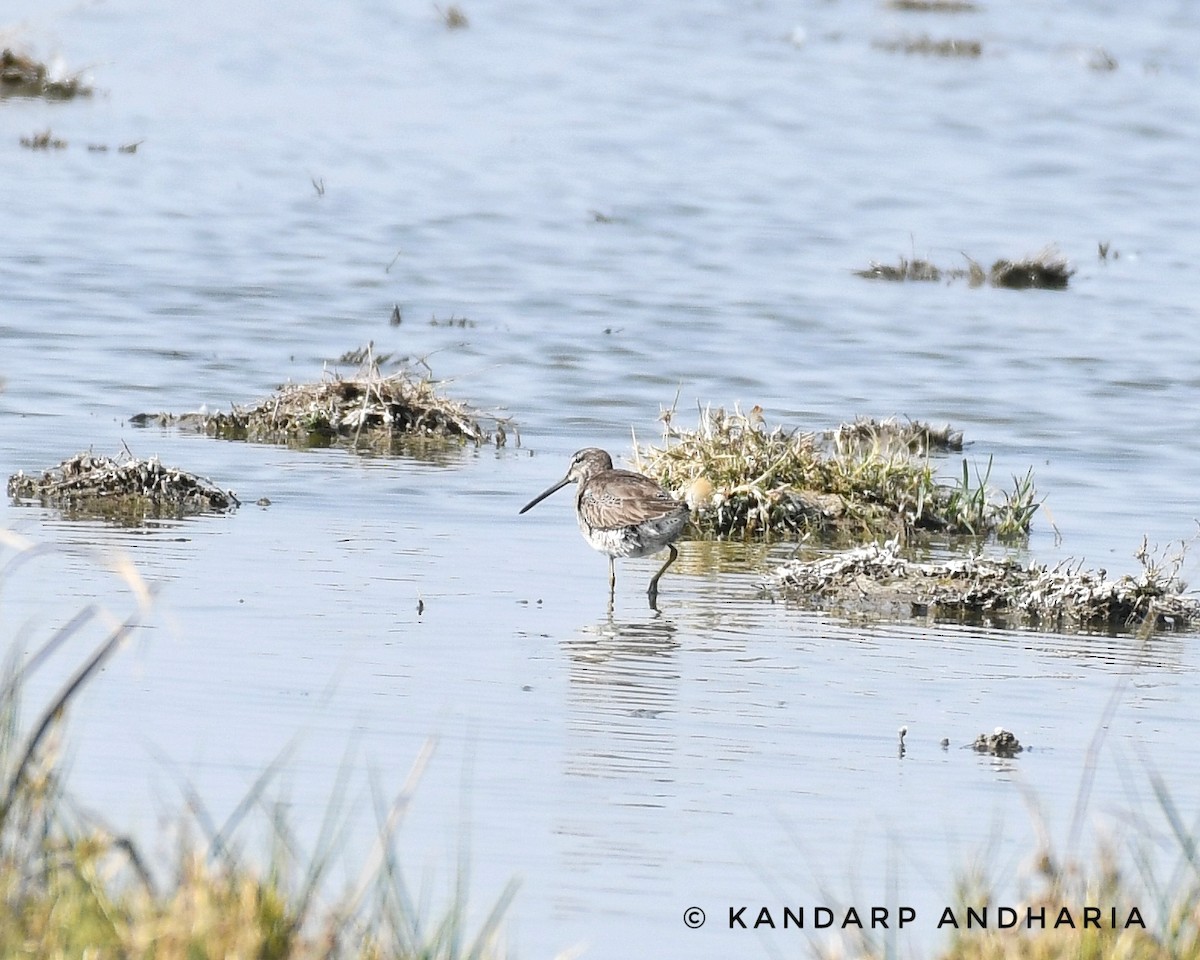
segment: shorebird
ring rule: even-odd
[[[647,592],[652,608],[656,604],[659,579],[679,554],[673,543],[683,531],[689,517],[689,505],[671,497],[661,486],[646,476],[630,471],[614,469],[611,457],[606,451],[596,448],[584,448],[574,454],[568,471],[562,479],[525,505],[519,512],[524,513],[569,483],[578,482],[575,503],[577,522],[584,537],[592,548],[608,556],[609,568],[610,602],[615,590],[615,557],[645,557],[667,548],[670,556],[651,580]]]

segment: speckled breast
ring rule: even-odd
[[[660,551],[679,536],[687,522],[689,509],[681,504],[681,509],[675,513],[634,525],[612,529],[600,529],[589,526],[582,516],[577,516],[580,529],[590,546],[613,557],[634,558],[646,556]]]

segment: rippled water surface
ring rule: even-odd
[[[655,560],[622,562],[615,610],[606,612],[605,563],[577,537],[566,491],[519,518],[517,508],[560,476],[573,449],[597,444],[625,457],[676,398],[685,427],[697,404],[762,406],[769,421],[812,431],[863,415],[901,414],[963,429],[970,461],[1002,481],[1031,467],[1046,504],[1022,558],[1077,558],[1115,573],[1136,571],[1136,546],[1193,537],[1200,426],[1198,13],[1187,3],[987,4],[957,15],[904,13],[876,4],[464,3],[471,26],[451,32],[427,2],[285,3],[85,3],[53,11],[19,0],[0,13],[7,41],[89,72],[97,95],[68,103],[1,99],[0,469],[42,470],[81,449],[154,455],[235,489],[246,503],[235,515],[130,531],[3,504],[0,525],[63,549],[6,571],[0,595],[5,642],[30,648],[89,599],[129,607],[103,558],[124,552],[159,592],[152,623],[91,688],[72,719],[73,787],[86,807],[149,837],[180,808],[186,781],[220,820],[285,749],[280,783],[302,835],[312,837],[339,782],[354,818],[350,846],[371,843],[370,772],[393,793],[430,737],[437,743],[402,835],[414,885],[445,893],[464,859],[480,915],[511,877],[522,881],[507,927],[518,956],[549,956],[582,943],[593,957],[779,955],[802,949],[793,931],[727,931],[728,906],[911,903],[920,915],[901,947],[930,945],[955,873],[979,855],[1010,879],[1035,848],[1034,797],[1055,840],[1065,844],[1081,806],[1085,854],[1097,824],[1156,818],[1150,770],[1186,794],[1200,766],[1200,659],[1192,636],[1096,637],[829,617],[761,596],[763,573],[794,548],[685,543],[652,614],[642,592]],[[425,361],[453,395],[517,419],[521,442],[427,460],[234,444],[129,426],[130,414],[250,402],[371,340],[378,350]],[[1053,242],[1077,269],[1066,292],[867,282],[853,270],[916,255],[950,268],[1035,252]],[[889,42],[923,36],[981,41],[980,58],[930,57],[887,50]],[[960,746],[1001,724],[1035,749],[1012,760],[984,759]],[[28,693],[45,696],[92,637],[83,636]],[[70,146],[47,153],[21,148],[19,138],[50,128]],[[693,904],[711,917],[700,931],[682,923]]]

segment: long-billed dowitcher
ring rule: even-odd
[[[609,563],[610,600],[615,590],[615,557],[637,558],[660,552],[665,546],[669,551],[669,557],[651,580],[647,591],[651,606],[656,604],[659,579],[679,554],[673,543],[683,531],[689,516],[689,505],[676,500],[650,478],[634,472],[614,469],[612,459],[606,451],[596,448],[585,448],[575,453],[565,477],[522,507],[521,515],[570,482],[578,483],[575,504],[578,524],[584,537],[592,548],[607,555]]]

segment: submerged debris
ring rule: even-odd
[[[68,146],[67,141],[54,137],[51,130],[47,129],[41,133],[20,137],[20,143],[24,148],[37,150],[63,149]]]
[[[33,501],[60,509],[71,519],[100,517],[138,525],[149,518],[180,517],[208,512],[227,512],[239,506],[238,498],[230,491],[221,490],[210,481],[177,468],[165,466],[155,457],[141,460],[128,455],[116,459],[82,452],[37,476],[27,476],[21,471],[8,479],[7,492],[15,501]]]
[[[942,269],[925,260],[900,258],[896,267],[872,261],[866,269],[854,271],[856,275],[868,279],[898,282],[907,281],[929,281],[966,279],[971,287],[985,285],[1015,289],[1065,289],[1074,271],[1067,259],[1051,246],[1035,254],[1016,260],[1001,259],[994,262],[989,271],[968,256],[966,268]]]
[[[978,10],[978,5],[972,0],[888,0],[887,6],[898,10],[928,12],[966,12]]]
[[[429,325],[435,327],[445,327],[474,328],[478,325],[476,321],[464,316],[460,317],[456,316],[452,313],[449,317],[439,319],[436,315],[432,315],[429,321]]]
[[[463,29],[469,26],[469,19],[459,6],[453,4],[443,10],[441,7],[435,7],[440,15],[445,26],[449,29]]]
[[[932,450],[961,449],[962,434],[948,427],[938,430],[918,421],[860,420],[821,435],[767,428],[757,407],[749,416],[720,409],[704,411],[695,431],[674,428],[668,411],[663,446],[637,446],[637,468],[689,502],[698,531],[709,538],[758,537],[814,533],[830,536],[907,536],[920,530],[983,536],[1018,537],[1028,533],[1037,506],[1031,473],[1016,480],[1012,493],[996,494],[989,486],[990,466],[973,480],[965,459],[961,476],[950,483],[940,481],[927,454]]]
[[[1103,48],[1096,48],[1087,59],[1087,66],[1091,69],[1096,71],[1105,72],[1115,71],[1118,67],[1119,63],[1115,57],[1110,52]]]
[[[942,276],[942,270],[926,260],[918,259],[911,260],[901,257],[897,266],[891,266],[872,261],[867,269],[855,271],[856,275],[869,279],[879,279],[897,282],[907,280],[933,282],[939,281]]]
[[[1184,596],[1185,584],[1149,559],[1144,545],[1137,555],[1143,566],[1142,574],[1110,580],[1104,571],[1092,571],[1066,560],[1051,567],[1035,563],[1025,566],[1010,559],[976,555],[937,562],[918,562],[901,556],[899,544],[895,541],[873,543],[812,561],[789,561],[772,572],[772,585],[788,597],[820,606],[878,612],[888,610],[918,615],[986,617],[1055,628],[1104,627],[1120,629],[1148,621],[1166,629],[1200,626],[1200,600]]]
[[[81,74],[61,75],[61,71],[52,69],[28,56],[16,52],[6,47],[0,54],[0,97],[17,96],[60,100],[91,95],[92,89],[81,81]]]
[[[119,144],[116,148],[116,152],[124,154],[132,154],[136,153],[139,146],[146,141],[140,140],[123,144]],[[106,153],[111,149],[107,143],[87,143],[87,151],[95,153]]]
[[[403,371],[384,377],[367,351],[365,368],[349,379],[331,375],[315,383],[287,384],[278,387],[275,395],[247,408],[234,405],[229,413],[219,412],[139,414],[130,419],[132,423],[186,426],[222,439],[321,446],[344,440],[371,450],[387,449],[399,438],[451,440],[504,445],[507,420],[493,417],[495,428],[489,435],[479,423],[480,413],[442,395],[434,381]],[[346,357],[357,362],[365,356],[357,352]]]
[[[977,752],[1004,758],[1011,758],[1025,749],[1013,733],[998,726],[991,734],[980,733],[972,744],[972,748]]]
[[[886,51],[930,56],[976,58],[982,56],[982,43],[977,40],[947,39],[935,40],[925,34],[919,37],[877,42],[876,46]]]

